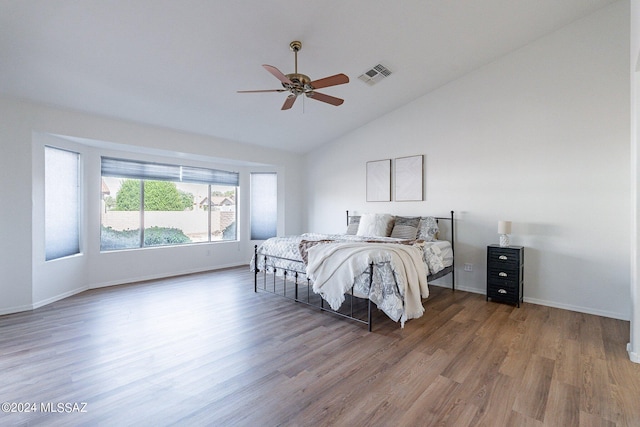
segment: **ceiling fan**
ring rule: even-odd
[[[290,43],[290,49],[295,53],[295,72],[290,74],[284,74],[274,66],[263,64],[263,67],[281,82],[283,89],[261,90],[238,91],[238,93],[284,92],[290,92],[281,109],[286,110],[290,109],[293,105],[298,96],[304,94],[306,97],[337,106],[341,105],[345,100],[317,92],[316,89],[324,88],[337,85],[348,83],[349,79],[347,75],[341,73],[313,81],[306,75],[298,73],[297,60],[297,53],[302,49],[302,43],[299,41],[294,41]]]

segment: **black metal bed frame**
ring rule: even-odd
[[[337,311],[325,306],[325,301],[317,294],[311,292],[311,281],[306,276],[304,265],[301,261],[262,253],[264,261],[264,267],[261,271],[258,267],[258,245],[254,245],[254,292],[258,293],[258,289],[291,299],[295,301],[360,323],[367,324],[369,333],[372,331],[372,301],[366,297],[366,320],[354,313],[354,298],[362,299],[355,296],[353,284],[349,295],[349,307],[343,310],[344,303]],[[450,265],[439,272],[428,276],[427,281],[435,280],[452,273],[452,291],[455,291],[455,256]],[[450,221],[451,227],[450,239],[452,251],[455,254],[454,244],[455,238],[454,211],[450,211],[450,217],[435,217],[436,221],[445,220]],[[295,262],[300,264],[301,270],[276,266],[273,262],[269,264],[269,259]],[[371,263],[368,268],[369,281],[368,285],[370,290],[373,282],[375,264]],[[267,273],[272,273],[273,281],[270,287],[267,283]],[[263,275],[262,287],[258,287],[258,276],[262,271]],[[287,295],[287,288],[293,286],[293,296]],[[299,282],[300,276],[305,276],[304,283]],[[351,216],[347,210],[347,225]],[[282,277],[276,274],[278,270],[282,270]],[[303,288],[302,296],[299,288]],[[306,299],[304,290],[306,287]],[[294,276],[290,280],[289,276]]]

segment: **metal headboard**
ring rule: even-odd
[[[454,256],[451,267],[452,267],[452,289],[455,290],[455,229],[454,212],[452,209],[450,212],[450,216],[446,217],[434,217],[437,222],[441,221],[450,221],[451,227],[451,233],[450,240],[452,252]],[[355,215],[349,215],[349,211],[347,209],[346,214],[347,227],[349,224],[351,216],[357,216]]]

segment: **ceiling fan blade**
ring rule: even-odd
[[[318,89],[347,83],[350,81],[347,75],[340,73],[342,74],[338,74],[324,78],[313,81],[309,84],[315,89]]]
[[[290,109],[293,105],[297,97],[296,95],[290,94],[286,99],[281,109],[282,110],[286,110]]]
[[[317,92],[309,92],[305,95],[310,98],[336,106],[343,104],[344,100],[342,99],[331,96]]]
[[[241,90],[236,92],[239,93],[255,93],[274,92],[283,92],[287,90],[285,89],[274,89],[272,90]]]
[[[274,66],[263,64],[262,66],[269,72],[277,78],[283,83],[287,84],[292,85],[293,83],[290,79]]]

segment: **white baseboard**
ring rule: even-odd
[[[145,276],[118,281],[113,281],[94,284],[56,295],[52,297],[29,304],[20,306],[5,308],[0,310],[0,315],[4,315],[11,314],[33,310],[69,297],[87,290],[105,287],[114,286],[164,278],[173,277],[222,269],[226,268],[237,267],[245,265],[249,268],[246,263],[236,263],[225,265],[219,265],[214,268],[208,268],[182,271],[174,273],[168,275],[164,274]]]
[[[457,291],[463,291],[472,293],[485,295],[485,291],[484,289],[480,289],[462,286],[459,286],[460,285],[456,284],[455,289]],[[443,281],[442,283],[438,283],[436,281],[432,282],[429,282],[429,286],[435,286],[452,289],[451,288],[451,283],[446,283]]]
[[[596,310],[589,308],[553,302],[551,301],[533,298],[528,298],[525,296],[523,300],[525,302],[545,306],[594,315],[628,321],[630,320],[629,314],[620,313],[601,310]],[[467,292],[486,295],[486,288],[481,289],[456,285],[455,290],[465,291]],[[448,288],[451,288],[451,284],[443,282],[442,284],[434,282],[429,282],[429,286],[436,286]]]
[[[77,289],[60,294],[43,300],[37,301],[32,304],[25,305],[7,308],[0,310],[0,315],[4,315],[11,314],[33,310],[49,304],[63,299],[79,293],[89,289],[88,287],[83,287]]]
[[[25,305],[13,307],[3,308],[5,309],[0,310],[0,315],[4,315],[17,313],[31,310],[34,308],[33,305],[29,304]]]
[[[640,363],[640,353],[634,352],[631,351],[631,343],[627,343],[627,351],[629,355],[630,360],[635,363]]]
[[[141,276],[132,278],[128,278],[125,280],[118,280],[106,282],[95,283],[90,285],[88,289],[94,289],[106,287],[140,282],[181,276],[185,275],[217,270],[247,265],[247,269],[249,268],[247,263],[233,263],[231,264],[218,265],[213,268],[205,268],[185,270],[180,271],[169,274],[161,274]]]
[[[88,287],[82,287],[77,289],[70,291],[65,292],[43,300],[39,301],[33,303],[31,309],[36,309],[49,304],[63,299],[79,293],[89,289]]]
[[[145,281],[198,273],[247,265],[244,263],[234,263],[226,265],[219,265],[214,268],[209,268],[186,270],[169,274],[163,274],[142,276],[125,280],[96,283],[57,295],[44,300],[38,301],[32,304],[8,308],[0,310],[0,315],[3,315],[33,310],[84,291],[90,289],[121,285]],[[524,302],[595,315],[622,320],[629,321],[629,316],[618,313],[599,310],[595,310],[583,307],[561,304],[549,301],[525,297]],[[478,294],[485,294],[485,290],[476,288],[455,286],[457,290]],[[635,352],[630,351],[630,343],[626,347],[631,360],[640,364],[640,354]],[[434,282],[429,285],[450,288],[451,284]]]
[[[628,321],[630,320],[629,315],[621,313],[605,311],[606,310],[596,310],[589,308],[579,306],[575,306],[567,304],[563,304],[540,299],[530,298],[525,297],[524,302],[530,303],[562,309],[605,317]]]

